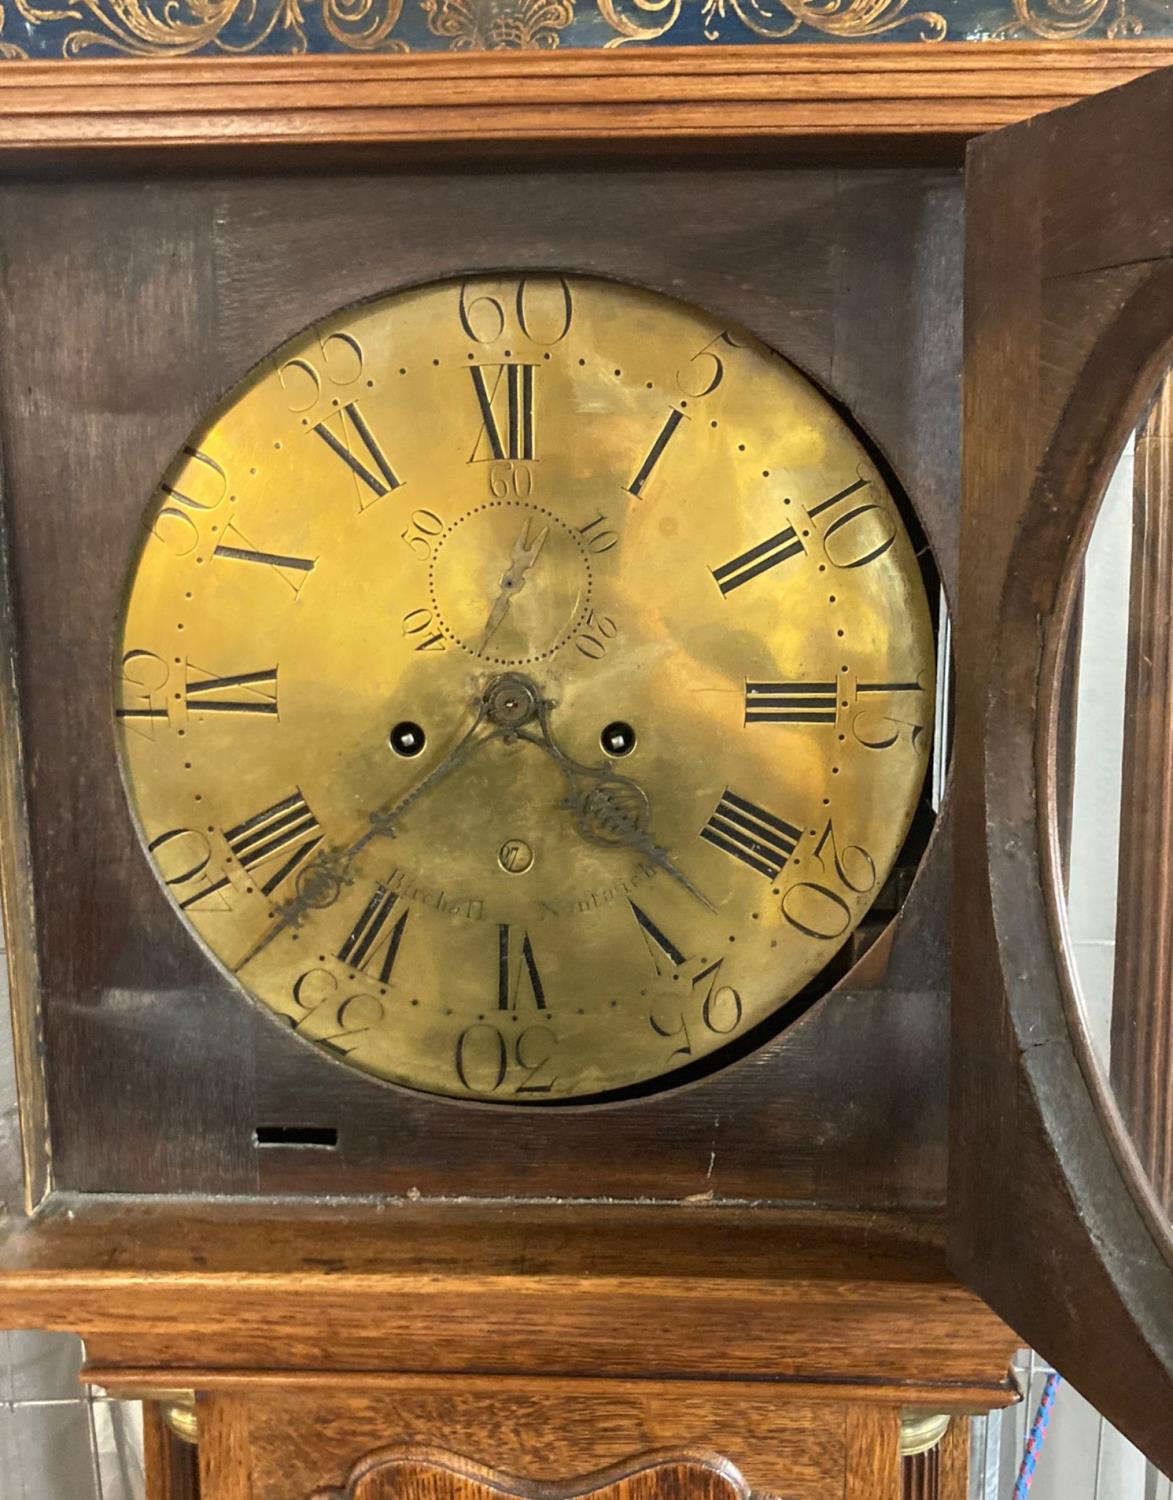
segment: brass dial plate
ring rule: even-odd
[[[906,530],[873,460],[819,392],[777,353],[696,309],[634,287],[581,277],[526,276],[441,282],[340,311],[260,364],[190,439],[152,500],[118,635],[114,701],[124,775],[146,848],[172,900],[224,968],[301,1036],[365,1072],[436,1093],[526,1105],[663,1082],[744,1035],[818,975],[869,908],[905,838],[926,771],[934,694],[932,629],[921,577]]]

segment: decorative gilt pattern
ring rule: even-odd
[[[73,0],[69,3],[39,3],[35,0],[0,0],[0,59],[61,58],[113,55],[165,58],[201,53],[514,50],[761,42],[967,40],[1108,38],[1156,38],[1173,35],[1173,0],[937,0],[938,9],[911,0]]]
[[[451,50],[548,49],[559,47],[560,33],[574,21],[574,0],[422,0],[430,32],[435,36],[449,39]]]

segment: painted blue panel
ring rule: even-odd
[[[996,41],[1000,39],[1151,38],[1173,35],[1173,0],[81,0],[57,4],[34,0],[0,0],[0,57],[73,58],[117,55],[159,57],[199,54],[468,50],[576,48],[694,44],[884,41]]]

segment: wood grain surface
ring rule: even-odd
[[[917,1218],[660,1209],[385,1206],[175,1205],[123,1202],[57,1204],[30,1223],[11,1226],[0,1243],[0,1305],[23,1326],[64,1327],[83,1333],[93,1369],[108,1384],[141,1384],[148,1370],[170,1369],[170,1383],[198,1387],[240,1371],[382,1371],[406,1376],[457,1373],[493,1380],[540,1370],[547,1378],[689,1378],[837,1382],[926,1406],[944,1398],[920,1387],[947,1387],[951,1405],[969,1410],[1014,1399],[1007,1375],[1014,1337],[979,1301],[954,1282],[944,1267],[939,1225]]]
[[[966,401],[961,595],[957,629],[956,788],[959,844],[967,856],[956,865],[950,1183],[951,1260],[955,1267],[1096,1405],[1169,1473],[1173,1465],[1173,1254],[1167,1233],[1134,1194],[1112,1126],[1078,1053],[1075,1001],[1064,971],[1057,914],[1063,872],[1049,869],[1057,783],[1038,771],[1049,764],[1054,717],[1040,696],[1064,673],[1060,620],[1069,564],[1125,437],[1165,363],[1173,309],[1173,69],[1114,94],[1026,124],[972,146],[967,186]]]
[[[768,1201],[883,1208],[943,1201],[946,1133],[948,819],[942,820],[894,931],[799,1024],[708,1079],[649,1098],[598,1107],[510,1110],[425,1097],[349,1072],[245,1000],[178,919],[137,840],[115,760],[110,660],[123,583],[153,485],[209,405],[273,347],[333,307],[420,279],[509,265],[560,267],[623,278],[693,300],[749,328],[804,368],[847,408],[908,492],[949,592],[955,578],[962,208],[958,173],[938,168],[785,170],[731,161],[721,166],[480,170],[181,179],[173,175],[10,183],[0,190],[0,425],[16,588],[17,666],[29,755],[31,837],[56,1186],[95,1193],[355,1194]],[[257,1146],[256,1128],[275,1125],[337,1131],[335,1149]]]
[[[910,44],[796,45],[780,50],[759,46],[541,53],[273,58],[24,62],[0,66],[0,160],[26,165],[30,160],[139,150],[227,158],[247,147],[342,150],[393,146],[492,150],[495,145],[581,147],[681,144],[708,151],[751,142],[840,142],[856,146],[880,140],[922,143],[955,160],[964,139],[1126,81],[1173,59],[1173,42],[1101,41],[1080,43]]]
[[[1110,1036],[1110,1082],[1143,1170],[1154,1191],[1161,1211],[1173,1221],[1173,924],[1169,850],[1173,845],[1173,641],[1168,628],[1173,615],[1173,374],[1166,374],[1135,440],[1132,492],[1133,541],[1130,571],[1117,891]]]
[[[900,1420],[899,1412],[879,1407],[861,1406],[851,1408],[846,1412],[845,1429],[844,1500],[892,1500],[901,1493],[901,1459],[899,1450]]]
[[[661,1388],[644,1393],[639,1382],[595,1392],[585,1382],[577,1395],[550,1396],[539,1382],[528,1387],[470,1401],[457,1389],[436,1389],[428,1401],[386,1393],[348,1394],[325,1387],[315,1391],[298,1390],[287,1403],[278,1389],[250,1390],[242,1399],[247,1402],[254,1500],[284,1500],[287,1495],[327,1489],[357,1496],[392,1494],[402,1474],[399,1468],[401,1450],[439,1444],[521,1478],[525,1485],[584,1493],[603,1487],[594,1475],[644,1453],[718,1452],[732,1457],[749,1488],[815,1500],[827,1475],[843,1470],[845,1408],[791,1397],[786,1391],[731,1386],[723,1397],[713,1386],[699,1393]]]
[[[355,1466],[343,1487],[317,1490],[311,1500],[495,1500],[499,1496],[516,1496],[520,1500],[658,1500],[748,1500],[750,1490],[736,1468],[718,1457],[705,1455],[651,1457],[627,1463],[604,1473],[586,1475],[572,1482],[533,1483],[437,1450],[411,1448],[372,1455]]]

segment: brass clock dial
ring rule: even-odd
[[[421,1090],[517,1104],[550,1102],[665,1082],[762,1024],[821,971],[870,907],[906,835],[927,767],[934,685],[930,615],[910,539],[873,460],[819,392],[779,355],[701,311],[634,287],[581,277],[522,276],[442,282],[345,309],[289,343],[253,371],[189,440],[152,501],[118,633],[115,706],[124,776],[146,848],[171,899],[223,967],[298,1034],[359,1069]]]

